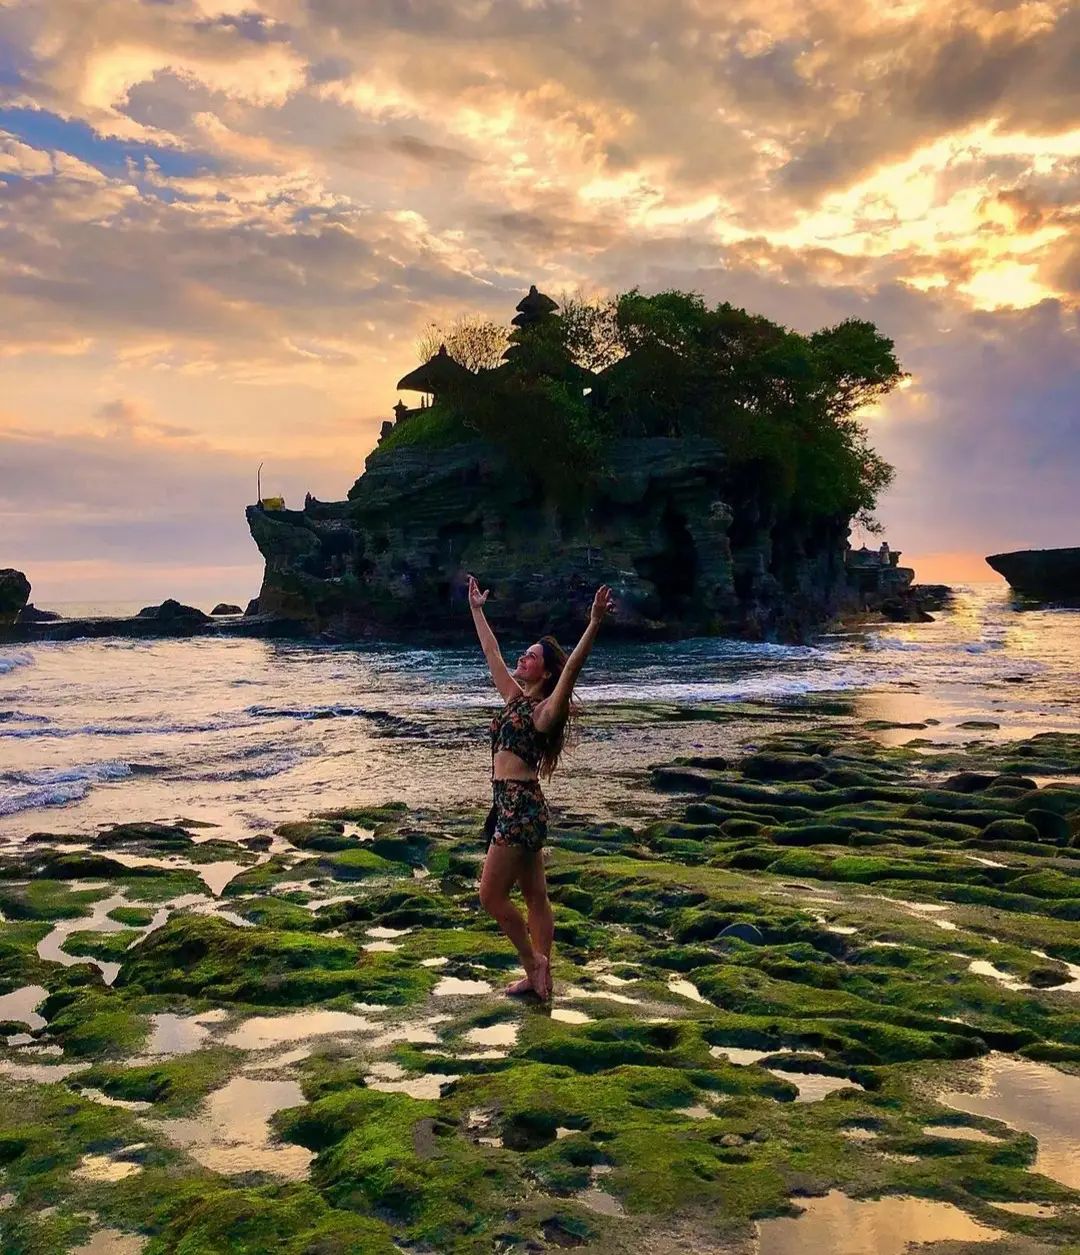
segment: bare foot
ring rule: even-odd
[[[504,990],[504,994],[508,996],[513,996],[526,994],[534,992],[531,979],[527,976],[507,985]]]
[[[552,984],[549,961],[546,956],[538,954],[535,957],[535,963],[530,976],[533,991],[544,1001],[548,1001],[552,996]]]

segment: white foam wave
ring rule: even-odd
[[[96,784],[128,778],[133,774],[129,764],[114,759],[97,763],[34,771],[6,773],[0,786],[0,815],[8,815],[37,808],[62,805],[82,800]]]
[[[18,667],[23,666],[33,665],[34,659],[32,655],[28,653],[14,653],[10,654],[0,655],[0,676],[9,673]]]

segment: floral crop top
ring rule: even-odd
[[[547,740],[547,734],[537,729],[531,715],[541,699],[530,699],[523,694],[512,699],[492,718],[491,727],[492,755],[501,750],[510,751],[535,770],[539,767]]]

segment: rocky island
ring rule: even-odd
[[[992,555],[986,558],[988,565],[1004,576],[1014,590],[1021,595],[1037,600],[1073,604],[1080,604],[1080,548],[1060,548],[1056,549],[1017,551]]]
[[[490,327],[486,358],[469,338],[453,337],[398,386],[425,394],[419,409],[399,404],[347,499],[288,510],[278,498],[248,507],[247,522],[266,563],[259,611],[346,638],[407,632],[438,636],[471,630],[461,607],[468,570],[495,589],[489,615],[537,631],[573,631],[600,581],[617,590],[619,631],[636,636],[724,635],[799,640],[843,611],[906,597],[914,572],[887,560],[848,566],[851,519],[865,519],[892,472],[867,446],[855,412],[903,377],[888,340],[854,319],[805,337],[725,304],[710,310],[698,296],[674,292],[645,297],[633,291],[602,307],[575,303],[563,310],[534,287],[520,303],[500,357],[500,329]]]

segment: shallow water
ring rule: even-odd
[[[382,1026],[367,1017],[347,1012],[323,1010],[310,1010],[274,1016],[257,1016],[247,1020],[223,1038],[223,1044],[251,1051],[263,1050],[290,1043],[327,1035],[365,1033],[377,1031]]]
[[[953,1205],[933,1200],[888,1196],[877,1200],[855,1201],[836,1190],[820,1198],[799,1199],[804,1214],[794,1218],[784,1217],[758,1221],[756,1255],[805,1255],[809,1252],[837,1255],[902,1255],[917,1243],[954,1241],[987,1242],[1002,1236],[1000,1232],[978,1223]]]
[[[0,996],[0,1021],[15,1021],[25,1023],[31,1031],[45,1027],[46,1021],[35,1009],[48,997],[48,992],[44,987],[36,985],[27,985]]]
[[[486,714],[495,701],[478,647],[429,650],[380,643],[349,645],[196,638],[170,641],[89,640],[0,647],[0,838],[13,839],[51,824],[84,829],[125,816],[171,820],[184,815],[222,825],[213,835],[231,838],[267,830],[283,816],[306,814],[316,797],[324,807],[400,799],[412,805],[473,804],[487,796]],[[709,639],[640,645],[597,644],[579,689],[588,711],[579,748],[567,757],[550,792],[554,804],[600,816],[636,801],[627,776],[664,755],[725,751],[762,731],[763,724],[607,724],[603,710],[613,702],[796,702],[818,693],[848,693],[857,699],[856,718],[939,723],[924,729],[878,730],[880,739],[902,741],[920,735],[945,744],[1073,727],[1080,690],[1080,635],[1077,612],[1013,610],[1007,591],[993,584],[962,589],[956,607],[931,624],[891,625],[836,634],[804,647]],[[959,725],[979,717],[1001,728],[973,733]],[[507,636],[503,649],[511,654],[522,642]],[[45,808],[61,808],[55,820],[41,820]]]
[[[147,1121],[148,1126],[160,1131],[166,1138],[211,1170],[226,1175],[237,1175],[248,1172],[263,1172],[283,1180],[300,1180],[306,1176],[313,1153],[304,1147],[272,1141],[269,1119],[279,1110],[303,1104],[304,1098],[299,1085],[293,1081],[266,1080],[239,1075],[211,1094],[197,1117]]]
[[[984,1059],[978,1074],[978,1089],[972,1093],[953,1091],[940,1094],[939,1101],[958,1110],[999,1120],[1018,1130],[1032,1134],[1038,1140],[1038,1151],[1033,1170],[1074,1189],[1080,1189],[1080,1077],[1062,1072],[1048,1065],[1001,1054],[994,1054]]]

